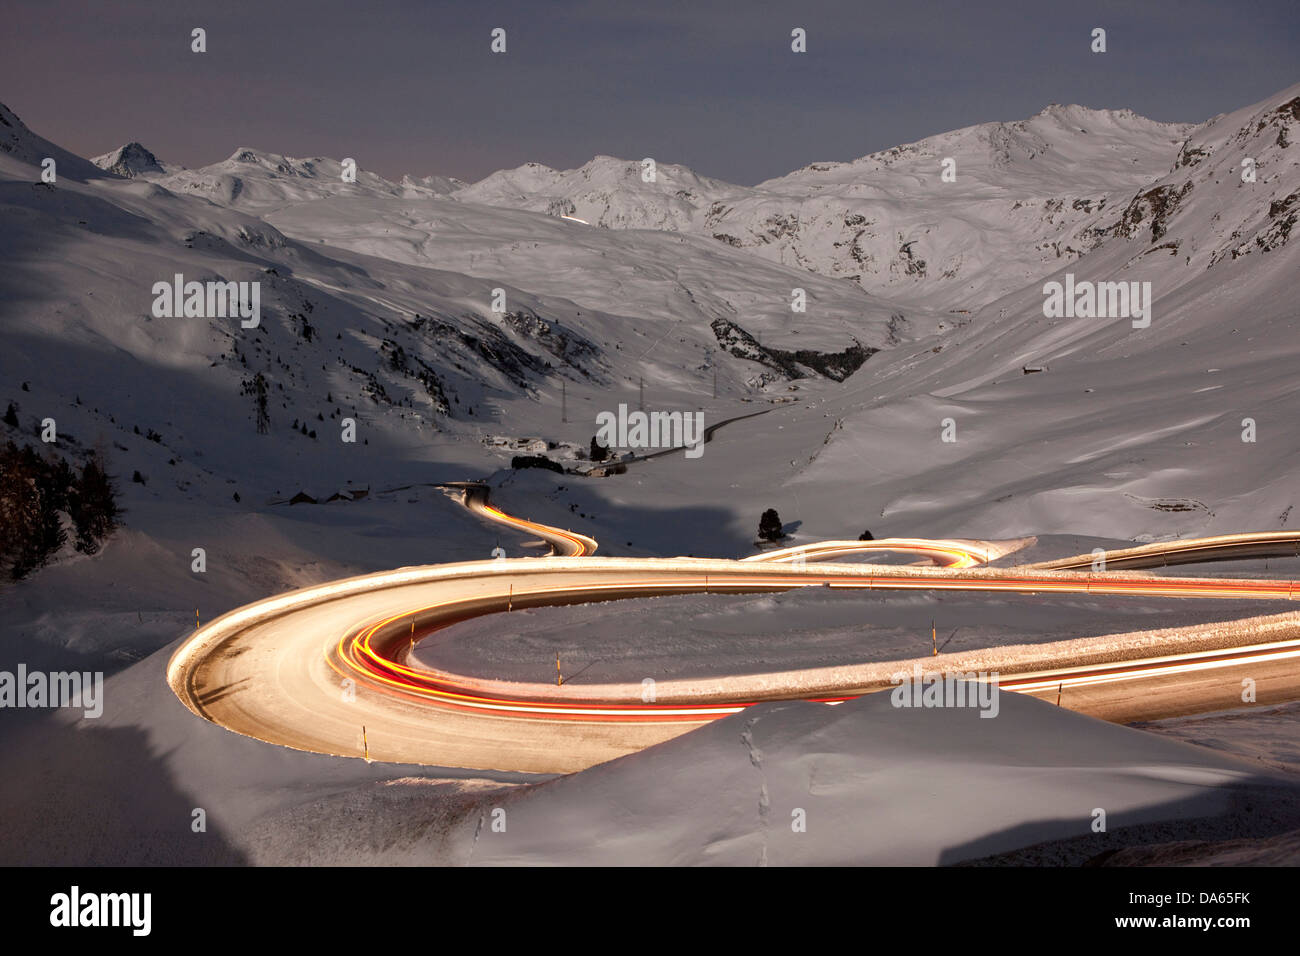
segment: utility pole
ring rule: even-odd
[[[644,382],[643,377],[639,377],[639,402],[638,404],[639,410],[644,411]]]

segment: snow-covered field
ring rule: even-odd
[[[515,864],[947,864],[970,861],[1031,845],[1064,843],[1038,862],[1079,862],[1116,847],[1174,840],[1270,835],[1300,826],[1300,790],[1277,769],[1079,715],[1021,695],[1003,694],[998,719],[982,720],[972,708],[898,709],[881,693],[836,706],[808,703],[764,704],[648,750],[541,785],[518,775],[403,767],[300,753],[242,737],[192,717],[173,697],[153,692],[168,656],[162,651],[108,681],[105,718],[76,724],[58,715],[6,735],[3,858],[7,863]],[[189,829],[195,808],[206,813],[207,832]],[[1106,812],[1104,833],[1092,830],[1098,808]]]
[[[1026,645],[1241,619],[1294,610],[1288,602],[1255,602],[1098,599],[1011,595],[987,598],[931,592],[885,596],[846,591],[828,593],[816,587],[769,595],[664,597],[568,607],[526,609],[478,618],[435,635],[417,646],[416,659],[441,671],[470,676],[543,683],[554,679],[557,652],[569,685],[702,678],[905,660],[929,655],[937,642],[942,654],[968,654],[1005,645]]]
[[[1216,815],[1215,835],[1230,835],[1236,787],[1273,759],[1243,763],[1017,699],[1007,719],[964,725],[959,713],[902,716],[880,704],[772,705],[566,780],[506,795],[507,833],[473,823],[517,777],[399,768],[294,753],[236,736],[192,717],[161,679],[168,651],[200,622],[268,594],[365,571],[541,550],[465,514],[432,485],[482,477],[508,512],[596,537],[604,555],[752,555],[760,512],[776,507],[792,544],[859,534],[1040,539],[1019,561],[1082,553],[1094,546],[1292,525],[1297,498],[1295,246],[1288,239],[1300,213],[1300,85],[1195,127],[1156,123],[1128,112],[1054,106],[1027,120],[970,127],[847,163],[816,164],[751,188],[722,183],[664,161],[649,184],[639,164],[602,156],[572,172],[524,166],[469,185],[434,175],[389,182],[365,170],[345,184],[337,158],[294,159],[246,146],[204,169],[180,169],[136,144],[89,161],[60,149],[0,106],[0,407],[14,404],[19,425],[0,424],[0,441],[38,442],[44,418],[57,422],[57,451],[77,463],[99,449],[121,487],[126,526],[93,558],[66,548],[53,564],[0,590],[0,666],[109,672],[105,717],[87,722],[6,709],[0,717],[6,776],[0,853],[6,861],[617,862],[957,862],[1069,837],[1096,806],[1112,806],[1115,826]],[[924,654],[933,619],[949,651],[1044,642],[1273,612],[1260,604],[853,597],[802,592],[768,597],[665,599],[523,613],[455,628],[428,650],[470,670],[530,679],[560,652],[587,679],[737,673]],[[602,413],[619,406],[703,412],[705,425],[768,409],[719,429],[698,459],[674,452],[604,478],[509,468],[530,447],[575,467]],[[188,279],[260,282],[261,319],[153,316],[154,282]],[[1044,281],[1151,283],[1150,320],[1045,317]],[[269,426],[260,434],[247,386],[259,373],[269,389]],[[365,831],[347,823],[359,808],[385,809]],[[189,830],[194,807],[209,809],[209,834]],[[793,807],[808,809],[807,833],[790,831]],[[1270,561],[1269,576],[1293,576],[1296,562]],[[41,182],[43,158],[56,159],[58,181]],[[940,177],[944,157],[956,158],[955,182]],[[205,549],[206,571],[192,571],[193,548]]]

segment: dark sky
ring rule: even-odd
[[[386,0],[226,0],[210,4],[171,0],[66,3],[59,0],[6,0],[0,19],[0,99],[37,132],[82,155],[97,155],[134,138],[165,160],[193,167],[217,161],[244,145],[294,156],[348,156],[384,176],[443,174],[471,180],[530,160],[569,169],[599,154],[683,163],[704,174],[748,185],[819,160],[842,160],[974,123],[1027,118],[1052,101],[1132,110],[1164,121],[1196,121],[1255,102],[1300,80],[1300,2],[1296,0],[1067,0],[1035,3],[974,0],[801,0],[792,3],[761,0],[472,0],[461,2]],[[1108,53],[1089,52],[1091,29],[1107,28]],[[190,30],[207,29],[208,53],[190,53]],[[488,51],[493,27],[507,29],[507,54]],[[807,29],[808,53],[790,52],[790,30]]]

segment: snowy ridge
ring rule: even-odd
[[[701,177],[682,166],[656,164],[656,183],[643,181],[642,164],[600,156],[578,169],[560,172],[535,164],[495,174],[456,193],[455,199],[577,217],[607,228],[664,229],[696,233],[773,260],[831,277],[852,279],[868,291],[951,308],[972,309],[1088,251],[1083,235],[1117,194],[1126,194],[1165,171],[1190,125],[1157,123],[1130,112],[1053,105],[1024,122],[981,124],[872,154],[849,163],[820,163],[750,188]],[[955,159],[956,180],[941,181],[943,159]]]
[[[647,167],[640,161],[628,161],[601,155],[576,170],[558,171],[532,162],[512,170],[501,171],[457,192],[456,200],[576,217],[603,228],[692,231],[701,209],[722,196],[745,193],[745,189],[714,179],[701,177],[685,166],[655,162],[653,182],[646,182]]]
[[[346,196],[430,198],[446,194],[459,186],[458,181],[443,177],[405,178],[395,184],[364,168],[362,161],[357,163],[355,182],[344,182],[342,160],[318,157],[299,159],[242,146],[224,161],[196,169],[178,171],[159,178],[157,182],[174,192],[200,196],[219,204],[263,213],[284,206]]]

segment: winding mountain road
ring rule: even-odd
[[[233,731],[292,748],[378,760],[470,768],[546,772],[572,771],[640,749],[763,700],[803,698],[830,702],[891,687],[876,664],[693,681],[592,686],[518,684],[416,666],[411,653],[418,642],[469,618],[493,613],[509,628],[513,609],[672,594],[776,592],[815,584],[834,589],[927,590],[1293,600],[1294,581],[1149,576],[1116,570],[1084,573],[1044,567],[990,568],[984,560],[1013,549],[1016,543],[909,539],[868,542],[825,542],[737,560],[681,558],[597,558],[594,539],[508,515],[488,502],[485,485],[457,485],[466,507],[489,520],[545,538],[557,552],[555,557],[504,559],[402,569],[352,578],[275,596],[228,613],[200,629],[176,651],[166,671],[170,687],[191,711]],[[1052,698],[1068,689],[1068,707],[1112,719],[1129,720],[1234,706],[1244,671],[1257,682],[1260,701],[1300,697],[1300,630],[1268,643],[1078,666],[1074,663],[999,677],[1000,688]],[[808,563],[808,557],[836,557],[852,551],[913,553],[947,567]],[[1222,554],[1235,543],[1217,539],[1212,548],[1198,551],[1194,541],[1170,542],[1169,555]],[[1244,550],[1261,547],[1257,534],[1236,542]]]

